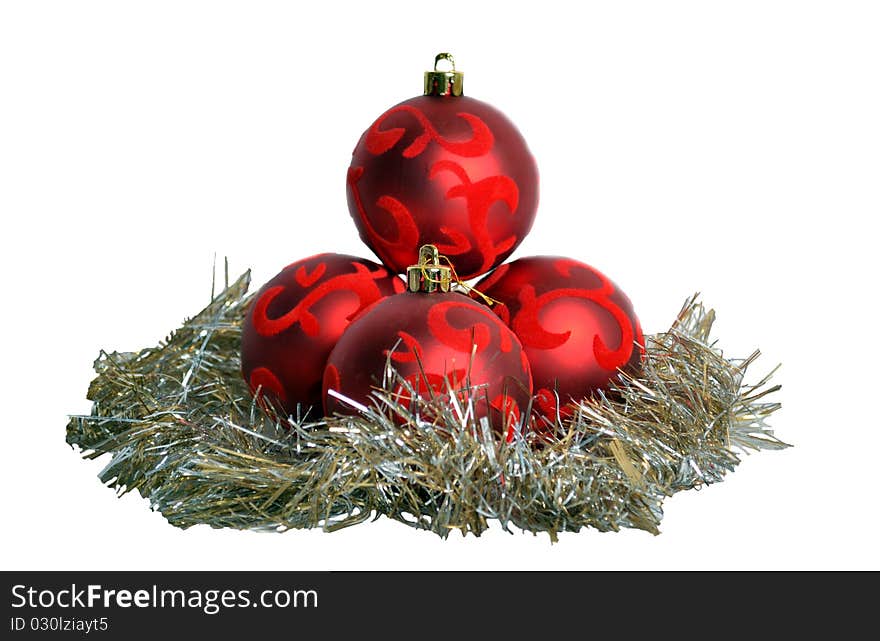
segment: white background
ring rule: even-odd
[[[876,217],[880,211],[880,25],[876,2],[478,2],[175,2],[4,2],[0,7],[0,212],[2,216],[2,491],[3,569],[718,568],[880,568],[878,550],[877,247]],[[753,379],[782,361],[776,433],[795,448],[750,456],[725,483],[670,498],[659,537],[640,532],[567,534],[554,546],[547,537],[491,530],[481,537],[442,539],[383,519],[334,534],[311,531],[265,534],[171,527],[136,494],[119,499],[95,478],[103,463],[83,461],[65,442],[66,415],[90,411],[85,395],[98,349],[136,350],[153,344],[208,302],[213,256],[228,256],[234,274],[252,267],[256,287],[290,261],[324,250],[366,255],[347,212],[343,182],[351,151],[361,132],[387,107],[420,92],[422,75],[436,52],[449,50],[466,74],[465,92],[500,107],[522,129],[541,171],[541,201],[535,228],[515,255],[565,254],[598,266],[629,294],[648,333],[666,329],[686,296],[697,290],[719,314],[716,335],[731,356],[763,349]]]

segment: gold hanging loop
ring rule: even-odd
[[[460,288],[469,295],[474,295],[490,306],[500,302],[469,285],[459,277],[452,262],[447,256],[439,254],[438,248],[431,244],[421,245],[419,252],[418,264],[409,266],[407,270],[407,286],[409,291],[426,293],[452,291],[454,285]]]
[[[424,75],[424,95],[435,96],[459,96],[463,95],[463,73],[455,70],[455,64],[453,56],[449,53],[439,53],[435,58],[434,69],[430,71],[426,71]],[[441,71],[438,67],[442,60],[449,63],[450,69]]]
[[[451,288],[452,277],[450,268],[439,263],[439,251],[435,245],[427,244],[420,247],[418,264],[407,267],[407,284],[410,292],[449,292]]]

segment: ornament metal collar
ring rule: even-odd
[[[459,96],[463,95],[463,72],[456,71],[454,59],[450,53],[440,53],[435,56],[434,70],[424,72],[424,95],[437,96]],[[444,71],[438,70],[438,64],[442,61],[447,61],[452,68]]]

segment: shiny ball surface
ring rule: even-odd
[[[379,387],[387,360],[420,396],[448,396],[447,380],[456,393],[470,385],[477,418],[488,417],[494,431],[510,440],[518,429],[529,405],[532,391],[530,369],[519,341],[510,329],[485,307],[458,293],[406,293],[384,299],[366,311],[351,324],[330,354],[324,377],[324,405],[326,413],[357,414],[357,408],[331,394],[331,390],[362,405],[370,405],[371,391]],[[412,399],[405,385],[399,384],[393,392],[402,405],[409,407]]]
[[[554,418],[558,410],[563,417],[571,415],[570,402],[580,400],[606,388],[622,371],[638,368],[643,353],[644,337],[630,300],[613,282],[593,267],[569,258],[553,256],[534,256],[520,259],[504,265],[478,283],[475,288],[500,302],[492,308],[510,327],[520,340],[531,364],[536,397],[535,408],[549,418]]]
[[[404,281],[376,263],[353,256],[325,253],[291,263],[263,286],[251,301],[242,329],[241,346],[241,371],[252,392],[259,390],[264,399],[273,407],[292,415],[309,413],[310,418],[320,418],[322,378],[328,355],[355,315],[370,305],[389,295],[403,291]]]
[[[429,242],[450,258],[462,280],[485,274],[507,258],[531,229],[538,204],[538,167],[521,134],[509,119],[491,105],[465,96],[420,96],[396,105],[380,116],[358,141],[347,176],[348,207],[362,239],[391,270],[401,273],[417,261],[419,247]]]

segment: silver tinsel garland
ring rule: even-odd
[[[769,375],[752,386],[744,383],[745,370],[759,354],[740,360],[725,358],[709,337],[715,314],[691,297],[668,332],[646,337],[647,360],[636,377],[625,376],[606,394],[580,402],[574,416],[557,424],[557,439],[547,445],[532,435],[501,444],[486,426],[473,420],[468,401],[420,398],[407,409],[389,391],[401,382],[389,367],[372,404],[356,417],[292,418],[282,421],[252,398],[239,372],[239,331],[249,301],[247,272],[158,346],[133,353],[101,352],[87,398],[94,402],[90,416],[71,416],[66,438],[89,458],[110,455],[99,478],[121,494],[136,489],[174,526],[206,525],[268,531],[320,527],[329,532],[383,515],[446,536],[454,529],[479,535],[494,519],[505,531],[514,528],[551,535],[588,526],[605,531],[629,527],[658,533],[663,499],[676,491],[718,481],[737,466],[741,451],[786,448],[767,427],[767,419],[780,405],[765,398],[779,387],[769,387]]]

